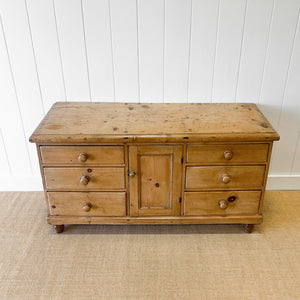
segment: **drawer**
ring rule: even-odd
[[[42,160],[43,164],[51,164],[74,165],[93,165],[102,164],[124,164],[124,146],[41,146],[40,148]]]
[[[215,189],[238,188],[250,188],[248,189],[257,188],[262,188],[264,178],[265,166],[194,166],[186,168],[186,189]]]
[[[45,167],[44,170],[45,179],[47,190],[66,190],[70,191],[75,190],[106,190],[125,189],[125,175],[123,167],[95,167],[91,168],[77,167],[66,168],[60,167]]]
[[[202,163],[206,164],[213,163],[244,163],[263,163],[267,161],[268,149],[268,144],[223,144],[219,145],[188,145],[187,150],[187,163]]]
[[[47,193],[50,209],[50,214],[53,215],[76,216],[126,216],[126,201],[125,192],[57,192],[51,192]]]
[[[228,192],[185,192],[184,207],[184,215],[188,216],[199,215],[230,215],[253,214],[257,214],[258,212],[261,194],[261,191],[232,191]]]

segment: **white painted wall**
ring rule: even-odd
[[[272,189],[300,189],[300,41],[299,18],[300,0],[78,0],[0,0],[0,190],[41,190],[41,183],[35,146],[28,143],[29,136],[52,104],[57,101],[179,102],[254,102],[258,105],[281,135],[281,141],[275,144],[268,187]]]

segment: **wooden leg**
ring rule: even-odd
[[[247,233],[251,233],[253,229],[254,225],[252,224],[243,224],[243,230]]]
[[[54,225],[53,227],[56,231],[56,233],[62,233],[64,230],[64,225]]]

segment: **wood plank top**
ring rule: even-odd
[[[57,102],[52,107],[30,138],[30,142],[47,144],[58,143],[86,143],[139,142],[198,142],[221,141],[266,141],[279,140],[279,136],[274,129],[255,104],[243,103],[239,104],[233,103],[208,103],[171,104],[113,103],[67,102]]]

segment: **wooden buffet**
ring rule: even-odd
[[[157,104],[56,102],[29,139],[32,143],[36,142],[48,213],[47,221],[59,232],[63,232],[65,224],[237,224],[243,224],[244,231],[251,232],[254,224],[262,223],[262,207],[272,148],[273,141],[279,140],[279,136],[255,104]]]

